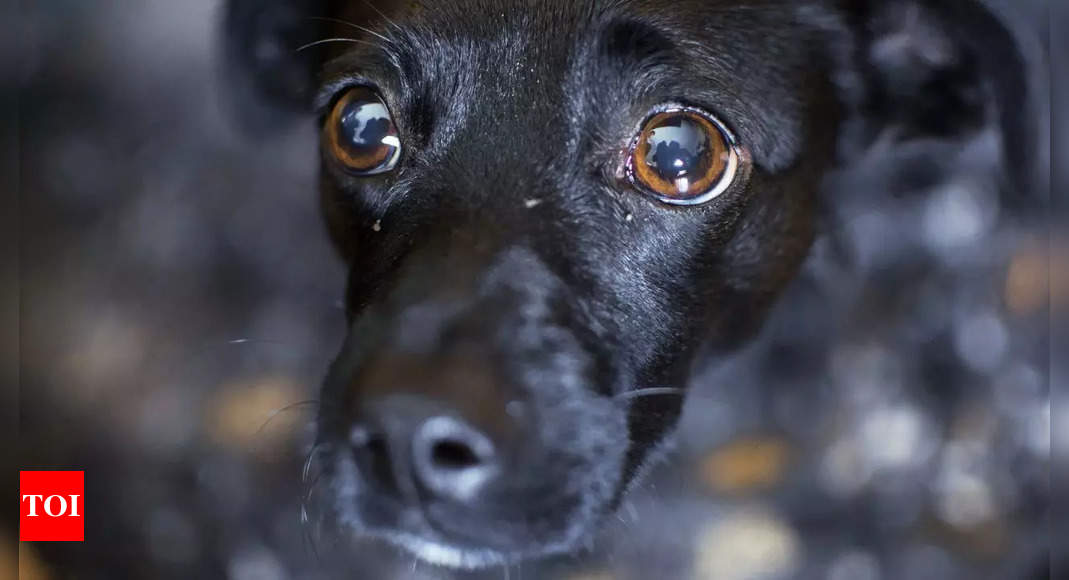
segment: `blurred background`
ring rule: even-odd
[[[24,58],[3,82],[20,95],[20,346],[18,467],[86,470],[86,543],[1,545],[0,563],[19,561],[21,578],[442,579],[683,580],[824,579],[828,580],[1049,579],[1050,524],[1050,449],[1069,449],[1065,431],[1052,443],[1052,424],[1069,422],[1069,400],[1050,398],[1050,372],[1064,378],[1064,359],[1051,356],[1049,300],[1069,293],[1064,271],[1051,270],[1051,238],[1045,204],[1008,204],[996,185],[965,169],[937,186],[894,196],[834,199],[838,215],[757,341],[726,363],[699,371],[673,453],[637,490],[587,554],[473,574],[453,574],[417,563],[378,544],[313,545],[299,521],[300,469],[310,441],[318,384],[343,335],[343,271],[327,243],[315,199],[316,133],[311,123],[298,123],[259,140],[237,131],[220,96],[218,1],[39,0],[19,16]],[[1039,2],[1022,2],[1021,26],[1046,26]],[[9,512],[0,523],[0,536],[17,537],[17,523]],[[982,137],[968,147],[992,147]]]

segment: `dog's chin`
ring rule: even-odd
[[[462,547],[427,539],[414,534],[403,532],[383,532],[372,535],[382,539],[424,562],[433,565],[456,569],[475,570],[495,566],[512,564],[524,558],[523,554],[511,554],[487,548]]]
[[[576,550],[590,527],[580,522],[572,522],[567,531],[552,539],[544,538],[540,541],[513,545],[481,545],[477,542],[469,540],[463,541],[438,532],[428,526],[426,532],[392,526],[370,526],[349,515],[345,526],[354,539],[366,539],[383,541],[428,564],[455,569],[470,570],[513,564],[528,560],[569,553]],[[416,515],[410,514],[410,520]]]
[[[523,561],[568,553],[578,548],[580,540],[595,523],[571,522],[566,531],[555,538],[519,544],[480,545],[478,541],[453,538],[435,529],[418,509],[408,508],[399,519],[412,525],[407,528],[383,522],[376,524],[366,521],[363,512],[350,504],[334,513],[337,532],[351,537],[354,541],[369,540],[382,541],[427,564],[461,570],[475,570],[498,566],[517,564]]]
[[[565,553],[574,550],[574,541],[565,541],[539,546],[526,550],[505,551],[491,547],[464,546],[439,539],[434,539],[411,532],[394,530],[364,530],[356,534],[359,537],[384,541],[421,561],[431,565],[460,570],[477,570],[492,567],[516,564],[523,561]]]

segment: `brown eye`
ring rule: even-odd
[[[334,106],[325,124],[325,145],[330,154],[350,172],[357,175],[372,175],[384,173],[393,170],[400,158],[401,146],[398,131],[386,105],[378,95],[368,88],[358,87],[348,90]]]
[[[679,205],[694,205],[706,202],[720,195],[730,187],[738,170],[739,156],[731,133],[715,119],[700,111],[687,108],[676,108],[654,114],[645,121],[631,151],[627,164],[627,175],[632,183],[663,202]]]

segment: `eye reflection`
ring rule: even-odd
[[[696,110],[678,109],[656,114],[646,121],[636,142],[628,166],[631,181],[663,201],[675,204],[696,204],[712,199],[727,189],[734,177],[738,159],[729,135],[716,121]]]
[[[392,170],[400,156],[401,145],[397,130],[387,107],[377,95],[369,89],[359,87],[350,90],[335,106],[325,128],[329,150],[350,172],[361,175],[370,175],[382,173]]]
[[[708,163],[705,154],[708,149],[708,138],[696,125],[683,117],[668,119],[664,125],[650,130],[647,140],[649,150],[645,160],[647,165],[654,169],[663,178],[667,181],[683,180],[688,182],[687,176],[702,173],[702,165]],[[688,189],[684,186],[683,193]]]

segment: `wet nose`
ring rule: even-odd
[[[373,478],[380,489],[395,490],[402,494],[411,489],[424,499],[468,503],[475,501],[481,492],[499,473],[499,458],[491,437],[439,403],[408,396],[393,399],[384,404],[374,405],[375,410],[365,422],[355,425],[350,438],[357,461],[368,477]]]

